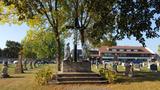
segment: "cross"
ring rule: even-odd
[[[74,54],[73,59],[74,57],[74,62],[77,62],[77,41],[78,35],[78,31],[81,27],[70,26],[66,26],[67,29],[74,29]]]

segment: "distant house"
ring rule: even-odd
[[[103,47],[99,48],[99,55],[101,56],[102,60],[111,61],[116,60],[124,62],[127,61],[134,61],[132,60],[136,61],[134,60],[142,61],[146,61],[153,58],[155,54],[154,54],[153,50],[152,52],[149,48],[147,48],[140,46],[111,46],[113,47],[101,46]]]

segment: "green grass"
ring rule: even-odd
[[[57,73],[57,67],[54,63],[54,65],[48,65],[40,66],[39,68],[31,69],[27,71],[26,70],[24,74],[14,74],[15,66],[16,65],[9,65],[9,73],[11,77],[11,78],[4,79],[0,79],[0,90],[160,90],[160,72],[155,73],[147,72],[150,71],[146,68],[147,67],[143,68],[143,72],[135,72],[136,77],[131,78],[124,76],[123,75],[124,67],[120,66],[118,68],[121,72],[122,73],[118,73],[118,80],[113,84],[101,84],[103,85],[97,84],[76,84],[58,85],[55,84],[42,86],[37,85],[34,79],[35,73],[39,70],[44,67],[49,66],[53,69],[53,72]],[[94,66],[92,66],[92,69],[93,71],[98,73],[98,69]],[[103,67],[104,66],[100,66],[99,68]],[[0,70],[1,68],[2,64],[1,66],[0,64]]]

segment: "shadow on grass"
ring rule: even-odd
[[[160,72],[140,72],[136,71],[138,72],[134,72],[134,76],[132,77],[128,77],[123,75],[124,72],[119,72],[118,74],[118,78],[116,82],[119,83],[125,83],[138,82],[151,81],[160,81],[160,77],[158,76],[160,76]]]
[[[25,78],[25,76],[11,76],[8,78]]]

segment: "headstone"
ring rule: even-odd
[[[145,63],[143,61],[142,66],[143,67],[145,67]]]
[[[157,72],[158,69],[156,64],[151,64],[150,66],[150,70],[153,72]]]
[[[125,64],[125,75],[131,77],[133,76],[134,69],[133,68],[133,64],[131,64],[128,62],[126,63]]]
[[[129,77],[133,77],[134,73],[134,66],[132,62],[130,65],[130,70],[128,75]]]
[[[138,64],[134,64],[134,70],[139,71],[141,70],[141,68],[140,64],[136,63]]]
[[[23,55],[22,51],[19,52],[18,63],[16,64],[15,73],[25,73],[23,71],[23,67],[22,63]]]
[[[3,64],[1,77],[4,78],[8,78],[9,77],[8,72],[8,64],[7,63],[9,62],[6,62]]]
[[[125,66],[125,63],[123,62],[122,61],[121,66]]]

